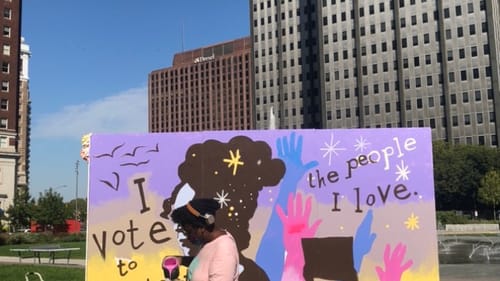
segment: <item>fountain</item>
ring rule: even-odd
[[[463,236],[455,235],[438,236],[438,249],[440,264],[500,264],[500,236],[472,235]]]

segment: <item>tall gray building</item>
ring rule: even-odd
[[[498,146],[500,126],[499,52],[500,48],[500,2],[496,0],[451,0],[447,1],[425,0],[252,0],[250,4],[251,26],[253,45],[256,128],[263,129],[270,127],[271,112],[275,111],[277,128],[363,128],[392,127],[431,127],[433,139],[442,139],[452,142]]]

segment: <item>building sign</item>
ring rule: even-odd
[[[195,58],[194,61],[195,64],[198,63],[214,60],[215,58],[215,54],[211,54],[213,55],[205,57],[202,56]]]
[[[215,223],[232,233],[239,247],[241,268],[240,281],[259,280],[343,280],[348,281],[439,280],[433,181],[432,150],[430,128],[405,128],[401,129],[365,129],[234,131],[124,135],[109,135],[93,134],[90,140],[86,279],[91,280],[164,280],[162,261],[165,256],[189,254],[193,250],[185,246],[169,216],[172,210],[194,198],[215,198],[220,204]]]

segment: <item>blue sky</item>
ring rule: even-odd
[[[150,71],[171,66],[174,53],[217,43],[243,37],[249,36],[249,2],[245,0],[142,0],[52,0],[48,1],[23,0],[22,34],[32,53],[29,70],[32,111],[30,190],[34,197],[50,187],[54,188],[68,201],[76,197],[76,161],[80,160],[79,170],[78,193],[80,198],[85,197],[87,188],[87,165],[79,158],[81,136],[88,132],[101,133],[147,133],[147,78]]]

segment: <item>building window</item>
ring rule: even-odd
[[[464,117],[464,124],[466,125],[470,125],[470,116],[469,114],[465,114]]]
[[[8,125],[8,119],[5,118],[1,118],[0,121],[0,129],[7,129]]]
[[[485,143],[485,137],[483,136],[478,136],[478,141],[479,145],[484,145]]]
[[[2,81],[1,91],[4,92],[8,92],[9,90],[9,82],[7,81]]]
[[[483,124],[483,115],[482,113],[478,113],[476,114],[477,124]]]
[[[456,104],[457,100],[456,102],[456,94],[451,94],[450,98],[451,100],[451,104]]]
[[[11,34],[11,28],[7,26],[4,26],[3,29],[3,37],[7,37],[10,38]]]
[[[488,31],[488,26],[486,22],[482,22],[482,33],[487,33]]]
[[[417,101],[417,108],[419,109],[423,108],[423,103],[421,98],[418,98]]]
[[[465,57],[465,50],[466,49],[463,48],[459,49],[459,57],[460,59],[464,59]]]
[[[451,29],[447,29],[445,32],[446,39],[451,39],[451,35],[452,37],[451,33]]]
[[[8,100],[6,99],[1,99],[0,102],[0,110],[8,110]]]
[[[434,107],[434,97],[429,97],[428,100],[428,104],[430,108]]]
[[[444,11],[444,16],[445,18],[449,18],[450,17],[450,13],[449,8],[445,8]]]
[[[436,127],[435,120],[436,119],[432,118],[430,120],[430,127],[434,129]]]
[[[430,41],[430,37],[429,33],[425,33],[424,36],[424,44],[428,44]]]
[[[473,24],[469,25],[469,34],[472,35],[476,34],[476,31],[475,26],[476,25]]]
[[[481,101],[481,92],[480,90],[476,90],[475,93],[475,101]]]
[[[10,45],[8,44],[4,44],[3,47],[3,55],[10,56]]]
[[[468,3],[467,8],[468,6],[468,13],[473,13],[474,12],[473,3]]]
[[[476,57],[478,55],[477,52],[477,46],[472,46],[471,49],[471,55],[472,57]]]
[[[450,83],[456,82],[455,81],[455,73],[453,72],[449,72],[448,75],[448,79]]]
[[[479,77],[479,69],[475,68],[473,70],[473,77],[474,79],[478,79]]]
[[[466,81],[467,79],[467,75],[466,70],[462,70],[460,73],[461,79],[461,81]]]
[[[0,137],[0,148],[4,148],[8,147],[8,137]]]
[[[7,74],[10,72],[10,64],[7,62],[2,62],[2,73]]]
[[[463,92],[462,97],[462,102],[464,103],[468,103],[469,101],[469,99],[468,92]]]
[[[12,10],[9,8],[4,8],[4,12],[3,15],[4,19],[9,19],[10,21],[12,14]]]

